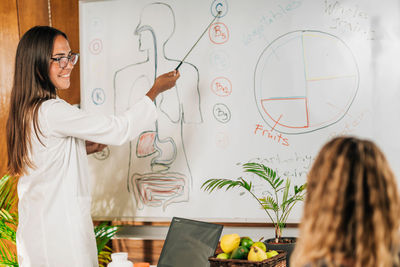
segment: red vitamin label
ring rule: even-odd
[[[224,23],[220,22],[217,22],[213,24],[212,25],[209,29],[209,37],[212,42],[216,44],[221,44],[226,43],[229,39],[229,32],[228,28]]]
[[[211,88],[212,90],[216,95],[225,97],[230,95],[232,91],[232,85],[230,81],[227,78],[223,77],[218,77],[214,79],[211,84]]]

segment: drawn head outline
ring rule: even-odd
[[[161,42],[164,46],[175,32],[175,15],[171,7],[167,4],[159,2],[155,2],[147,5],[142,9],[139,22],[135,29],[134,34],[139,36],[139,50],[143,51],[152,48],[154,43]]]

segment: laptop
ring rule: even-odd
[[[223,226],[221,225],[211,223],[192,220],[183,218],[173,217],[167,235],[166,239],[161,252],[157,267],[204,267],[209,266],[208,257],[213,256],[222,232]]]

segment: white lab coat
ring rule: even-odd
[[[134,138],[143,131],[151,128],[156,119],[156,107],[147,96],[124,113],[118,116],[105,115],[89,113],[72,106],[61,99],[53,99],[45,101],[39,109],[39,123],[42,134],[40,140],[44,145],[40,144],[32,128],[32,144],[31,157],[36,168],[28,170],[28,174],[20,178],[18,183],[19,209],[19,223],[17,231],[17,250],[19,266],[24,267],[72,267],[87,267],[98,266],[94,229],[90,213],[91,201],[87,158],[84,139],[110,145],[120,145]]]

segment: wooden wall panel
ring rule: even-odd
[[[78,0],[51,0],[51,8],[52,26],[66,33],[68,37],[71,49],[75,52],[79,52],[79,9]],[[80,78],[79,61],[73,71],[71,77],[71,84],[70,89],[58,92],[59,96],[68,102],[72,104],[80,104]]]
[[[17,6],[15,0],[1,0],[0,3],[0,73],[0,176],[2,177],[6,172],[7,154],[5,136],[5,127],[8,114],[8,103],[12,85],[14,68],[15,53],[19,37],[17,13]]]
[[[32,27],[38,25],[45,26],[49,25],[48,6],[48,0],[17,0],[18,12],[18,16],[19,26],[20,38],[28,30]]]
[[[7,117],[8,117],[8,101],[9,97],[3,96],[1,97],[0,98],[0,160],[0,177],[3,177],[7,172],[7,161],[8,157],[7,153],[6,138],[5,130]]]
[[[17,8],[15,0],[2,0],[0,6],[0,74],[0,89],[2,94],[9,94],[11,88],[13,77],[15,54],[16,49],[19,39],[19,35],[17,15]]]

